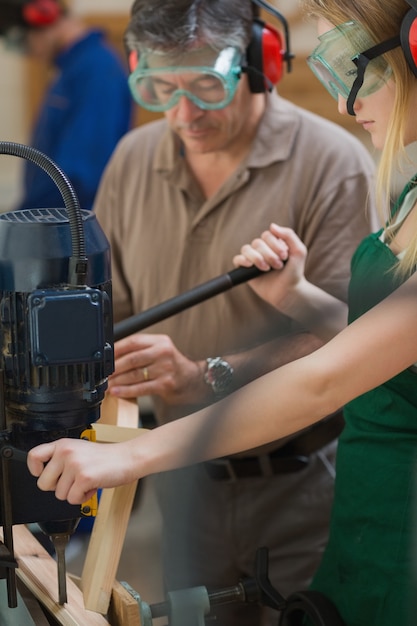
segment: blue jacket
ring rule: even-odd
[[[117,142],[131,128],[132,102],[127,83],[127,75],[117,54],[106,44],[102,32],[90,31],[87,35],[57,57],[55,61],[59,73],[47,91],[33,133],[31,145],[47,155],[62,169],[74,186],[82,208],[91,209],[101,174]],[[18,208],[44,208],[64,206],[61,195],[55,184],[43,170],[29,162],[25,162],[23,197]]]

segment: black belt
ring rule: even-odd
[[[343,415],[341,411],[321,421],[292,439],[282,446],[268,453],[262,455],[243,457],[226,457],[203,463],[209,476],[214,480],[227,480],[232,481],[242,478],[257,477],[297,472],[307,467],[310,456],[337,438],[343,429],[344,423]]]

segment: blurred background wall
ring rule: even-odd
[[[0,42],[0,74],[2,78],[2,88],[0,94],[0,140],[6,140],[27,143],[31,126],[36,113],[41,96],[50,77],[44,68],[19,56],[16,52],[6,49],[4,42]],[[296,55],[292,73],[284,77],[279,86],[279,92],[284,96],[307,108],[339,123],[356,133],[357,129],[354,119],[338,115],[336,104],[314,77],[304,61],[316,42],[315,26],[307,21],[302,14],[297,0],[271,0],[274,6],[286,16],[290,26],[291,46]],[[132,0],[72,0],[71,5],[74,11],[83,17],[88,23],[102,27],[108,32],[109,38],[123,53],[122,40],[124,29],[128,21]],[[20,193],[20,160],[12,157],[0,156],[0,211],[11,210]],[[145,123],[155,116],[145,111],[137,110],[135,123]],[[263,13],[263,19],[280,26],[270,15]],[[362,132],[360,137],[367,142]]]

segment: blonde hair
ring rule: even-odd
[[[407,63],[403,50],[399,47],[383,55],[392,70],[396,88],[394,105],[388,127],[387,135],[378,168],[377,187],[377,196],[379,208],[384,221],[389,221],[390,217],[386,210],[390,206],[393,175],[405,156],[405,135],[410,119],[412,88],[417,80]],[[311,17],[322,18],[336,25],[352,20],[360,24],[377,44],[399,34],[404,15],[412,8],[403,0],[350,0],[302,0],[305,11]],[[399,263],[397,269],[402,276],[407,276],[414,271],[417,261],[417,233],[416,231],[404,256]]]

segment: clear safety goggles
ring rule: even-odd
[[[319,37],[320,43],[307,59],[309,67],[331,95],[337,100],[340,95],[347,100],[347,107],[349,114],[354,115],[353,106],[358,95],[365,97],[377,91],[388,81],[392,74],[392,70],[382,55],[400,45],[400,39],[399,35],[379,44],[375,43],[363,27],[355,22],[349,21],[325,33]]]
[[[129,86],[134,100],[141,106],[149,110],[159,112],[167,111],[176,105],[181,97],[185,96],[201,109],[210,110],[220,109],[228,105],[234,97],[241,74],[241,54],[235,47],[228,47],[219,52],[207,47],[188,52],[180,58],[152,51],[140,53],[138,65],[129,76]],[[172,64],[176,61],[185,61],[186,64]]]

